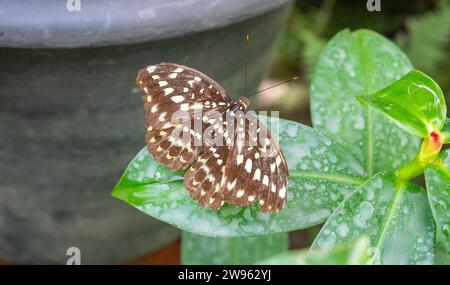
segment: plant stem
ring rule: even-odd
[[[399,169],[396,173],[398,178],[403,181],[408,181],[418,176],[424,172],[425,167],[425,163],[422,162],[419,156],[415,156],[417,157],[412,161],[403,167]]]
[[[403,181],[408,181],[416,177],[424,172],[426,166],[430,163],[437,159],[440,151],[442,147],[442,138],[441,134],[437,131],[432,131],[428,137],[424,139],[421,145],[419,154],[415,158],[415,159],[403,167],[399,169],[396,173],[398,178]]]

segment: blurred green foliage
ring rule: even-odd
[[[347,244],[339,245],[327,250],[294,250],[285,252],[265,259],[259,262],[258,264],[281,265],[367,265],[371,263],[371,258],[369,254],[371,252],[370,241],[365,235]]]
[[[445,93],[449,96],[450,83],[448,74],[450,69],[450,53],[449,48],[450,40],[450,1],[440,1],[438,8],[434,11],[427,12],[420,16],[408,18],[405,24],[407,30],[398,32],[395,39],[397,43],[407,54],[417,69],[424,71],[435,79],[443,89]]]
[[[428,74],[435,79],[442,88],[447,97],[450,96],[450,85],[448,73],[450,66],[450,0],[415,0],[381,1],[381,12],[369,12],[366,8],[366,1],[332,0],[313,1],[309,0],[297,0],[285,33],[280,43],[278,55],[272,70],[272,77],[283,78],[289,77],[295,74],[300,74],[304,80],[303,84],[308,84],[312,69],[325,43],[338,31],[345,28],[355,29],[366,28],[379,32],[397,43],[409,57],[416,68]]]

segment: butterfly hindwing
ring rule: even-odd
[[[188,190],[192,198],[197,201],[202,206],[214,209],[219,209],[223,204],[222,189],[220,184],[224,173],[224,169],[228,154],[228,148],[223,146],[210,147],[202,153],[197,161],[190,168],[185,175],[185,186]]]
[[[196,159],[200,151],[200,147],[195,147],[193,143],[193,139],[188,128],[181,125],[174,125],[169,128],[161,130],[148,130],[146,135],[147,147],[149,152],[158,163],[175,170],[185,169]],[[186,137],[190,141],[186,143],[184,141]]]
[[[251,205],[258,199],[262,211],[277,211],[282,209],[287,199],[287,195],[288,169],[283,155],[276,142],[271,136],[270,132],[259,120],[246,113],[245,131],[243,132],[236,128],[236,144],[231,148],[226,167],[224,181],[227,181],[227,187],[224,191],[224,200],[230,203],[245,206]]]

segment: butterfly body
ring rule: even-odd
[[[250,101],[245,97],[241,96],[239,100],[240,101],[235,101],[230,104],[230,106],[229,111],[234,112],[238,111],[242,111],[245,112],[250,104]]]
[[[197,70],[181,65],[169,63],[160,64],[149,66],[139,71],[136,84],[147,93],[142,97],[146,114],[147,128],[146,141],[149,152],[158,163],[175,170],[187,169],[184,182],[192,198],[202,206],[217,210],[225,203],[235,204],[241,206],[249,206],[258,201],[261,211],[278,211],[283,208],[287,199],[288,170],[285,159],[277,144],[266,127],[247,111],[250,102],[245,96],[233,102],[222,86],[207,76]]]

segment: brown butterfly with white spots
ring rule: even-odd
[[[220,209],[225,202],[242,206],[250,206],[259,200],[260,209],[265,212],[282,210],[287,200],[288,168],[283,154],[268,129],[257,119],[246,111],[250,101],[245,97],[240,97],[239,101],[232,101],[224,88],[203,73],[188,67],[171,63],[162,63],[149,66],[139,71],[136,82],[137,86],[145,91],[146,95],[142,97],[146,114],[147,131],[146,140],[149,152],[158,163],[174,170],[189,169],[184,176],[184,183],[192,198],[202,206],[216,210]],[[206,133],[210,129],[210,139],[206,140]]]

